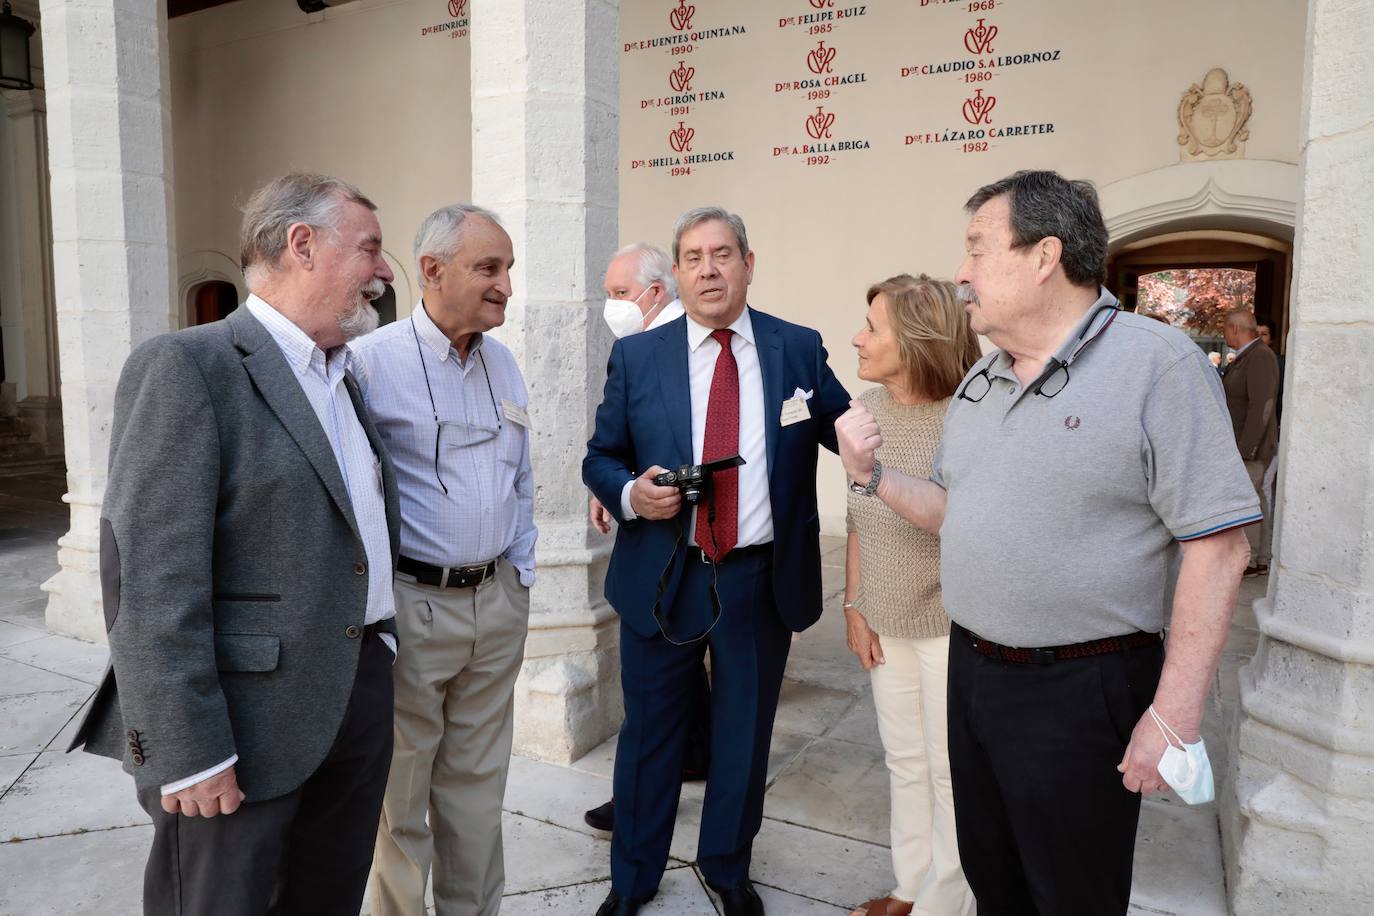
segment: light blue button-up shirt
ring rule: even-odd
[[[401,319],[349,344],[356,360],[352,366],[371,415],[396,465],[401,511],[401,554],[434,566],[470,566],[502,557],[516,567],[525,586],[533,585],[536,530],[533,518],[533,484],[529,452],[529,430],[517,420],[528,408],[528,395],[516,360],[508,349],[490,336],[477,336],[464,363],[420,303],[408,319]],[[436,434],[439,438],[438,469],[435,458]]]

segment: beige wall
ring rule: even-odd
[[[182,294],[190,278],[216,273],[236,281],[238,207],[254,188],[276,174],[299,169],[336,174],[355,183],[378,204],[386,251],[397,274],[398,313],[419,296],[409,250],[420,220],[438,205],[468,198],[471,186],[469,39],[454,28],[422,34],[427,27],[454,22],[446,0],[363,0],[308,16],[287,0],[243,0],[171,20],[170,32],[177,244]]]
[[[855,392],[862,389],[849,339],[861,323],[867,284],[902,270],[951,277],[962,256],[963,202],[978,185],[1024,167],[1048,167],[1114,187],[1110,206],[1119,213],[1198,193],[1208,180],[1243,184],[1249,193],[1295,200],[1296,182],[1279,163],[1296,163],[1305,4],[1297,0],[1100,0],[1094,3],[995,0],[993,10],[969,13],[968,4],[881,0],[863,6],[839,0],[818,9],[810,0],[694,0],[691,28],[681,33],[677,0],[621,5],[621,238],[667,242],[673,216],[691,206],[719,202],[744,216],[758,258],[752,304],[822,331],[838,376]],[[1181,95],[1212,67],[1224,67],[1254,95],[1245,163],[1181,163],[1176,114]],[[993,127],[1053,123],[1053,132],[990,140],[988,150],[963,153],[958,142],[908,146],[906,136],[971,128],[960,112],[976,88],[998,100],[989,113]],[[953,73],[903,78],[901,68],[1045,51],[1059,51],[1058,61],[993,68],[993,79],[969,84]],[[775,148],[812,142],[804,126],[819,104],[833,119],[830,142],[868,140],[871,149],[831,153],[827,165],[807,165],[804,155],[774,156]],[[822,40],[834,53],[830,76],[864,73],[864,82],[831,88],[829,99],[808,100],[806,90],[777,92],[777,83],[812,78],[806,59]],[[634,163],[673,155],[669,135],[681,123],[692,130],[692,153],[732,152],[734,161],[693,166],[690,176]],[[725,91],[725,99],[691,102],[686,114],[641,103],[673,95],[668,75],[682,62],[692,69],[693,90]],[[836,458],[823,457],[820,511],[827,531],[842,533],[842,473]],[[640,42],[737,26],[746,33],[696,39],[687,54],[672,54],[675,43],[641,48]],[[998,30],[989,53],[970,54],[963,40],[980,18]],[[864,15],[780,26],[779,19],[856,9]]]

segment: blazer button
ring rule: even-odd
[[[145,760],[144,756],[139,753],[134,753],[132,756],[132,762],[137,766],[141,766],[144,764]]]
[[[354,563],[353,570],[356,575],[361,576],[367,574],[367,565],[360,561]]]
[[[357,639],[361,633],[361,629],[355,625],[349,625],[345,630],[346,637],[350,639]]]

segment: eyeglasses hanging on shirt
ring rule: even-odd
[[[1062,392],[1070,380],[1069,368],[1089,344],[1096,340],[1114,320],[1118,309],[1114,304],[1102,305],[1086,323],[1079,335],[1079,341],[1066,361],[1053,356],[1048,360],[1040,376],[1028,386],[1033,396],[1042,396],[1048,399],[1053,398]],[[990,363],[964,383],[958,394],[958,398],[973,403],[980,403],[992,389]],[[1091,336],[1086,336],[1097,320],[1097,316],[1103,309],[1111,309],[1111,314]]]
[[[478,348],[476,355],[482,367],[496,423],[495,427],[458,421],[440,421],[413,315],[411,319],[412,328],[436,427],[434,454],[434,469],[436,478],[445,496],[449,491],[440,473],[440,458],[441,442],[453,448],[468,448],[483,444],[497,438],[503,428],[502,418],[495,401],[494,394],[484,356]]]

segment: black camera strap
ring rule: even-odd
[[[709,561],[712,578],[710,592],[712,611],[712,620],[709,626],[699,635],[683,640],[676,639],[671,635],[669,626],[661,606],[664,595],[679,557],[687,558],[687,531],[692,515],[691,511],[679,514],[681,520],[673,553],[659,577],[655,601],[652,612],[661,633],[669,643],[678,646],[690,645],[706,638],[720,620],[722,612],[722,606],[719,598],[717,564],[714,559]],[[706,510],[708,514],[708,534],[711,539],[712,557],[716,554],[713,525],[715,517],[714,488],[709,486],[706,491]]]

